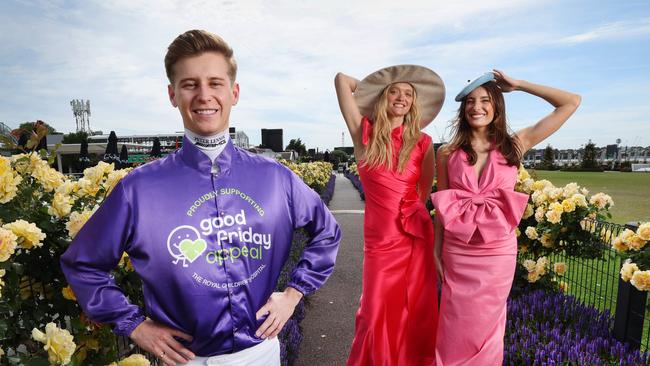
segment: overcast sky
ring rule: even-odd
[[[69,102],[73,99],[91,100],[91,128],[106,132],[114,129],[119,135],[165,133],[183,130],[180,116],[168,101],[163,61],[167,45],[179,34],[189,29],[205,29],[223,36],[234,49],[239,66],[240,101],[231,114],[231,125],[247,133],[252,143],[260,144],[260,128],[284,128],[284,143],[299,136],[308,147],[330,148],[340,146],[343,132],[346,146],[352,145],[337,105],[333,84],[334,74],[339,71],[361,78],[380,68],[395,64],[419,64],[435,70],[446,83],[447,95],[443,109],[434,122],[424,130],[437,141],[445,137],[458,105],[452,98],[469,80],[495,67],[515,77],[580,93],[584,99],[579,110],[560,131],[539,145],[560,148],[578,147],[591,139],[600,147],[621,138],[624,145],[650,145],[650,3],[646,0],[607,1],[591,0],[516,1],[512,0],[342,1],[268,1],[162,0],[44,1],[1,1],[0,6],[0,121],[13,128],[22,122],[43,119],[61,132],[73,132],[76,126]],[[520,92],[505,95],[510,125],[515,130],[537,121],[552,110],[542,99]]]

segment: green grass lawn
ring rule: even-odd
[[[568,183],[573,182],[588,189],[592,193],[603,192],[611,196],[614,201],[614,206],[610,211],[613,216],[611,222],[623,224],[632,221],[650,221],[650,173],[593,172],[574,172],[546,171],[536,170],[537,179],[546,179],[550,181],[556,186],[563,186]]]

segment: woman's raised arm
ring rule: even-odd
[[[522,154],[542,141],[551,135],[560,128],[577,109],[581,101],[581,97],[573,93],[551,87],[536,84],[523,80],[517,80],[510,77],[498,70],[494,70],[495,79],[497,83],[501,88],[503,92],[509,92],[515,90],[520,90],[539,97],[545,100],[555,107],[551,113],[532,125],[519,130],[515,134],[519,141]]]
[[[353,94],[356,89],[359,80],[339,72],[335,77],[335,87],[340,109],[346,123],[354,145],[355,152],[359,151],[362,146],[362,137],[361,124],[362,116],[356,103]]]

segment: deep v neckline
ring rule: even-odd
[[[468,165],[471,169],[473,173],[475,178],[476,186],[479,187],[481,183],[489,164],[491,163],[492,158],[491,154],[492,154],[493,149],[489,149],[488,151],[488,155],[486,159],[486,161],[482,168],[479,172],[477,172],[473,165]]]

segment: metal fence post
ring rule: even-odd
[[[643,330],[647,292],[638,290],[628,282],[623,281],[619,276],[618,290],[613,335],[617,340],[628,343],[632,346],[638,349],[640,347]],[[628,223],[625,228],[636,230],[638,224],[634,223]],[[619,267],[622,267],[622,262]]]
[[[619,278],[617,301],[613,334],[616,339],[623,342],[627,342],[632,346],[638,349],[640,345],[643,331],[645,307],[647,296],[646,291],[639,291],[628,282],[623,281]]]

